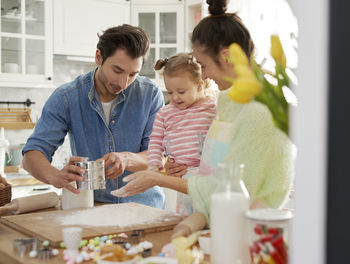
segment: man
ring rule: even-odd
[[[74,161],[81,161],[81,157],[88,157],[90,161],[101,158],[105,161],[106,175],[107,181],[105,190],[94,190],[94,197],[96,201],[117,203],[128,202],[136,202],[160,208],[164,208],[164,195],[161,189],[157,186],[143,193],[126,198],[120,198],[110,195],[110,191],[120,188],[125,185],[123,178],[130,173],[147,168],[147,149],[154,119],[157,112],[163,105],[163,98],[160,90],[147,78],[138,76],[149,48],[149,39],[146,33],[140,28],[129,25],[124,25],[107,29],[99,38],[95,58],[97,69],[85,75],[78,76],[74,81],[63,85],[56,89],[45,104],[40,118],[36,125],[34,133],[30,136],[24,149],[23,165],[26,170],[39,180],[59,188],[65,187],[74,193],[80,192],[68,183],[75,181],[82,181],[82,169],[74,165]],[[61,171],[50,165],[53,155],[57,148],[62,144],[67,133],[69,134],[71,149],[74,156],[70,158],[69,162]]]

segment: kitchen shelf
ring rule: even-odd
[[[11,122],[1,123],[0,121],[0,127],[4,127],[4,129],[14,130],[25,129],[33,129],[35,127],[35,123],[31,122]]]
[[[31,109],[27,108],[0,108],[0,127],[4,127],[6,129],[30,129],[34,128],[35,124],[31,119],[30,117],[30,113]]]
[[[14,22],[16,23],[21,22],[21,17],[10,17],[2,16],[2,21],[5,22]],[[38,22],[43,23],[43,21],[40,21],[35,18],[31,17],[26,17],[25,20],[27,22]]]

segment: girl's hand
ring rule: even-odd
[[[124,182],[129,182],[125,186],[117,190],[112,191],[111,194],[118,197],[125,197],[134,195],[138,193],[142,193],[144,192],[150,188],[156,186],[154,185],[158,185],[156,179],[163,176],[162,175],[162,174],[158,172],[148,170],[144,170],[142,171],[136,172],[125,177],[123,179]]]
[[[159,172],[160,171],[159,167],[155,166],[148,167],[148,170],[151,171]]]
[[[176,177],[180,177],[180,178],[187,173],[187,166],[182,164],[179,164],[175,163],[174,159],[170,158],[168,158],[166,163],[164,167],[167,175]]]

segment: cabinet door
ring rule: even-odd
[[[184,7],[182,3],[178,4],[162,4],[164,5],[156,4],[152,5],[152,4],[145,5],[137,4],[132,4],[132,24],[139,26],[147,32],[151,40],[150,53],[140,74],[144,76],[148,77],[158,83],[163,89],[164,85],[160,75],[154,71],[154,63],[160,58],[166,58],[178,52],[182,52],[184,49]]]
[[[51,32],[52,20],[52,0],[23,0],[19,1],[7,0],[1,0],[1,27],[0,34],[1,38],[0,59],[0,86],[37,87],[45,84],[49,86],[52,82],[51,80],[52,72],[52,36]]]
[[[92,57],[95,55],[96,47],[98,40],[97,34],[110,27],[120,25],[125,23],[130,24],[130,2],[123,0],[54,0],[54,54],[81,56],[88,56]]]
[[[186,25],[185,38],[185,50],[187,51],[191,51],[192,47],[191,38],[193,30],[195,27],[204,16],[208,15],[207,12],[207,5],[206,5],[204,0],[187,0],[185,6],[185,21]]]

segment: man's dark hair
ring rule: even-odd
[[[132,26],[127,24],[122,24],[124,25],[109,28],[101,33],[103,34],[98,34],[99,40],[96,48],[100,50],[102,57],[102,65],[107,58],[113,56],[117,49],[124,49],[129,56],[133,59],[143,56],[143,62],[145,62],[145,58],[148,52],[150,43],[149,37],[145,31],[139,27]]]

